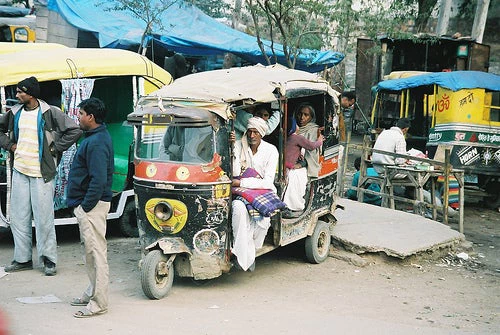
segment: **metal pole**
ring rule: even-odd
[[[450,164],[450,149],[446,149],[445,152],[445,156],[444,177],[444,187],[443,208],[443,222],[444,224],[448,224],[448,215],[449,193],[449,179],[451,167]]]
[[[464,232],[464,173],[463,171],[461,172],[456,174],[456,176],[455,176],[459,183],[459,232],[463,234]]]

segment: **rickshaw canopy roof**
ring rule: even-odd
[[[404,78],[382,81],[376,86],[376,90],[401,91],[401,90],[430,85],[436,85],[455,91],[463,89],[481,88],[493,91],[500,91],[500,76],[495,74],[477,71],[455,71],[453,72],[446,72],[428,73]]]
[[[143,104],[159,97],[165,102],[194,105],[200,108],[208,109],[226,119],[231,118],[230,105],[238,101],[246,101],[250,103],[268,103],[277,100],[276,92],[284,96],[291,92],[296,92],[302,90],[308,94],[314,94],[321,93],[330,95],[338,104],[338,93],[323,79],[316,75],[303,71],[290,69],[280,65],[264,66],[260,65],[246,67],[209,71],[193,74],[177,79],[173,84],[164,87],[154,92],[148,97],[144,97]]]
[[[4,42],[0,42],[0,54],[6,54],[31,50],[40,50],[53,49],[68,48],[62,44],[54,43],[20,43]]]
[[[74,48],[57,48],[44,50],[29,50],[21,52],[0,55],[0,86],[13,85],[27,77],[34,76],[40,81],[111,76],[122,76],[127,75],[143,77],[157,87],[161,87],[172,82],[172,78],[169,73],[140,54],[124,50],[114,49]]]

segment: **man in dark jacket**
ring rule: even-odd
[[[69,207],[74,207],[74,213],[78,221],[82,239],[85,249],[86,268],[90,283],[86,290],[81,297],[75,299],[70,303],[75,306],[87,306],[73,315],[78,318],[90,317],[107,312],[108,302],[109,269],[107,261],[106,220],[112,197],[112,177],[114,170],[114,156],[111,137],[103,121],[106,113],[104,103],[96,98],[89,98],[80,103],[79,119],[81,128],[85,131],[85,137],[79,147],[72,164],[68,178],[68,190],[67,203]]]
[[[57,246],[54,222],[54,204],[53,199],[54,193],[56,169],[63,152],[76,142],[82,133],[77,124],[57,107],[48,105],[45,101],[38,99],[40,92],[39,83],[35,77],[30,77],[18,82],[16,97],[21,104],[13,106],[11,110],[0,117],[0,146],[11,153],[11,163],[13,167],[11,199],[12,209],[10,213],[11,219],[10,224],[14,239],[14,258],[11,264],[5,267],[5,272],[11,272],[32,269],[32,218],[35,224],[38,256],[40,261],[44,266],[45,275],[51,276],[56,274],[57,252]]]

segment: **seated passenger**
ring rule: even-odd
[[[262,140],[268,127],[266,122],[262,119],[257,117],[253,117],[248,120],[247,130],[241,141],[236,141],[234,150],[233,171],[233,195],[235,192],[234,188],[253,190],[267,190],[279,200],[275,193],[274,181],[279,157],[278,150],[272,145]],[[233,243],[232,254],[236,256],[239,266],[244,270],[253,269],[255,258],[256,250],[262,246],[270,224],[270,217],[261,215],[250,215],[251,209],[248,205],[249,201],[241,197],[235,197],[232,203],[232,215]]]
[[[292,119],[291,125],[285,147],[285,165],[287,169],[287,187],[282,201],[287,205],[288,211],[284,213],[284,217],[296,217],[302,212],[305,206],[305,201],[304,197],[306,190],[308,179],[307,172],[307,168],[302,165],[299,161],[302,149],[310,150],[314,150],[318,148],[322,145],[324,139],[320,132],[320,128],[317,128],[317,140],[313,142],[298,134],[300,128],[297,127],[295,119]]]
[[[299,129],[297,134],[302,136],[311,141],[316,141],[318,138],[318,129],[322,129],[316,124],[316,116],[314,108],[309,103],[304,103],[298,106],[294,114],[295,119]],[[304,158],[307,168],[307,177],[318,177],[319,172],[321,167],[319,161],[320,151],[320,147],[313,150],[308,150],[304,152]]]
[[[382,198],[381,196],[365,193],[363,196],[363,202],[376,205],[380,207]],[[358,187],[360,173],[359,171],[361,162],[361,158],[357,157],[354,162],[354,166],[357,171],[354,175],[351,186]],[[367,189],[376,192],[380,192],[381,190],[380,185],[374,183],[370,183],[364,186]],[[357,190],[349,189],[346,193],[347,198],[353,200],[357,200]],[[375,177],[379,176],[373,167],[368,167],[366,170],[366,175],[371,177]]]

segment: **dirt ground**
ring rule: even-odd
[[[470,245],[444,254],[424,254],[405,260],[394,259],[380,254],[365,254],[360,256],[369,262],[365,268],[331,257],[317,266],[304,261],[304,242],[299,242],[257,258],[255,272],[232,271],[212,280],[200,282],[177,277],[167,298],[157,301],[148,300],[142,292],[138,264],[141,252],[137,239],[120,237],[115,226],[108,231],[110,275],[110,308],[107,314],[89,319],[76,319],[71,315],[78,309],[69,305],[71,299],[80,295],[87,284],[77,226],[58,227],[58,274],[54,277],[45,277],[39,269],[10,274],[0,278],[0,312],[4,314],[11,335],[78,334],[143,334],[181,332],[185,334],[322,334],[497,334],[500,327],[500,213],[467,203],[465,210],[465,235]],[[11,238],[2,238],[0,242],[0,266],[7,264],[12,260],[13,243]],[[32,304],[19,302],[18,297],[55,297],[60,302]],[[452,228],[458,230],[458,223],[451,221]]]
[[[106,314],[92,319],[82,320],[71,317],[78,308],[68,305],[71,298],[78,296],[85,287],[87,280],[82,260],[77,227],[58,227],[58,274],[54,277],[45,277],[39,269],[10,274],[0,279],[0,309],[7,317],[10,334],[128,334],[181,331],[185,334],[300,334],[307,332],[315,334],[347,333],[388,334],[497,334],[500,326],[500,298],[498,291],[500,281],[499,240],[500,213],[476,207],[466,207],[465,231],[467,239],[473,243],[473,250],[464,251],[471,257],[467,262],[456,257],[457,251],[442,257],[425,255],[402,261],[376,254],[360,256],[370,262],[367,267],[358,267],[331,257],[318,266],[304,262],[303,243],[299,242],[258,258],[255,272],[251,273],[233,271],[213,280],[201,282],[176,278],[172,291],[167,297],[159,301],[148,300],[141,291],[139,266],[140,250],[136,239],[122,238],[112,229],[109,234],[110,294],[110,311]],[[10,238],[0,240],[0,265],[7,264],[11,261],[13,244]],[[25,297],[40,297],[49,295],[59,298],[62,302],[35,304],[22,303],[15,299]]]

